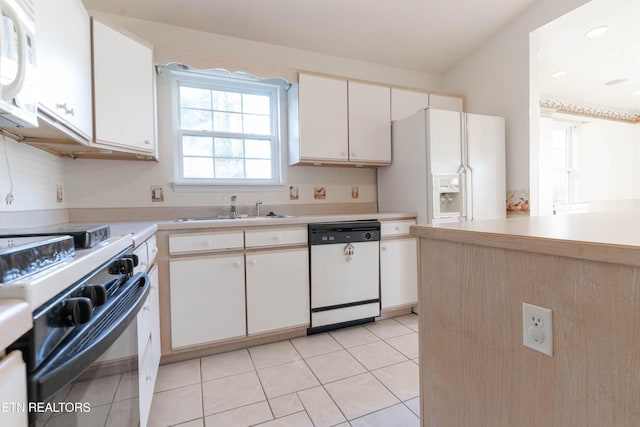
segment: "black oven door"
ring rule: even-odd
[[[80,426],[107,425],[134,426],[139,424],[138,386],[138,357],[137,316],[149,293],[150,282],[146,273],[138,273],[121,286],[117,294],[96,312],[91,320],[65,339],[64,343],[35,371],[28,377],[30,425],[42,426]]]

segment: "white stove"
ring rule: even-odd
[[[50,267],[42,271],[15,279],[6,283],[0,283],[0,299],[15,298],[21,299],[29,303],[32,311],[34,311],[55,296],[66,289],[69,285],[74,283],[101,266],[119,253],[132,245],[133,241],[131,235],[115,236],[89,249],[76,250],[73,258]]]

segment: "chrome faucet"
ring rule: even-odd
[[[260,205],[264,203],[261,201],[257,201],[255,204],[255,215],[256,217],[260,216]]]
[[[229,210],[229,216],[233,217],[237,216],[237,212],[236,203],[237,196],[235,194],[231,196],[231,204]]]

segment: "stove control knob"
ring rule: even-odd
[[[373,235],[369,232],[366,232],[364,235],[364,240],[371,240],[372,236]]]
[[[109,274],[120,274],[131,275],[134,271],[134,267],[138,266],[139,262],[138,256],[133,254],[128,254],[123,256],[119,259],[115,260],[109,268]]]
[[[90,299],[85,297],[68,298],[64,303],[63,316],[65,323],[69,326],[77,326],[88,322],[93,317],[93,307]]]
[[[93,307],[97,307],[102,305],[106,302],[107,298],[107,291],[105,285],[101,284],[97,284],[93,285],[88,285],[82,289],[82,296],[90,299]]]

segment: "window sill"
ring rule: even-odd
[[[224,192],[235,191],[233,192],[251,191],[272,192],[282,191],[285,186],[283,183],[265,182],[239,182],[237,181],[225,183],[193,182],[176,181],[172,183],[172,187],[175,192],[213,192],[217,191]]]

